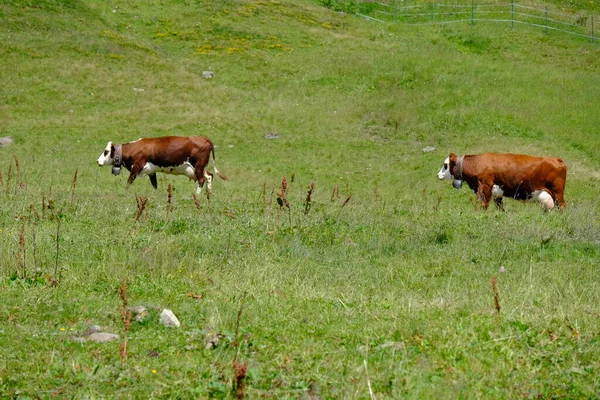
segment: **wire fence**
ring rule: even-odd
[[[474,24],[479,21],[488,22],[510,23],[513,28],[517,23],[542,28],[547,32],[556,31],[589,39],[593,43],[598,43],[598,38],[594,22],[599,20],[593,14],[587,15],[580,13],[568,13],[549,10],[547,6],[543,9],[515,3],[514,1],[505,3],[479,3],[474,0],[469,3],[437,3],[431,2],[406,6],[403,0],[392,0],[384,1],[363,0],[358,3],[358,15],[370,19],[382,22],[395,21],[411,24],[446,24],[463,22]]]

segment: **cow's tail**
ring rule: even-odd
[[[211,142],[211,149],[213,164],[213,169],[215,174],[217,174],[220,178],[224,180],[228,180],[228,178],[217,169],[215,157],[214,147]]]

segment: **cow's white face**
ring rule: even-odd
[[[114,149],[112,142],[109,141],[105,149],[98,159],[96,163],[100,166],[112,165],[114,160],[113,156],[114,154],[113,147]]]
[[[450,167],[450,162],[449,157],[447,157],[444,162],[443,166],[440,170],[437,175],[438,179],[443,180],[449,180],[454,179],[450,171],[449,165]]]

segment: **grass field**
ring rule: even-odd
[[[416,398],[597,398],[600,394],[600,189],[600,47],[579,39],[528,28],[496,25],[412,26],[374,23],[324,7],[318,1],[243,1],[129,0],[122,2],[0,0],[0,137],[11,136],[15,143],[0,150],[0,398],[233,398],[234,381],[245,398],[359,399]],[[450,150],[460,155],[491,151],[560,156],[569,168],[566,192],[567,210],[544,213],[538,204],[505,200],[506,211],[482,210],[468,189],[457,191],[435,176]],[[155,191],[145,177],[127,188],[125,173],[117,177],[94,163],[108,142],[125,143],[143,136],[206,135],[215,142],[217,166],[230,180],[214,182],[212,198],[191,199],[196,185],[183,177],[161,175]],[[149,308],[149,318],[124,328],[119,291],[125,277],[129,305]],[[122,337],[118,343],[75,342],[94,325]],[[181,321],[181,328],[165,328],[157,322],[160,309],[172,309]],[[277,205],[285,176],[289,208]],[[203,79],[202,71],[214,71],[213,79]],[[127,336],[127,360],[120,349]]]

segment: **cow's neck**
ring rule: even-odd
[[[464,156],[460,156],[457,160],[458,176],[455,178],[462,181],[464,179],[463,176],[464,158]]]
[[[113,162],[113,166],[120,168],[123,162],[122,155],[122,145],[119,145],[115,147],[115,152]]]

